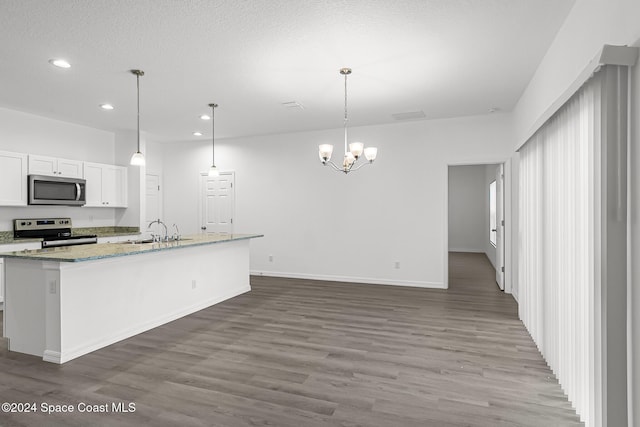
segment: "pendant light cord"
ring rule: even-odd
[[[348,140],[347,133],[348,114],[347,109],[347,73],[344,74],[345,93],[344,102],[345,100],[344,119],[344,147],[345,155],[347,152],[347,138]]]
[[[215,148],[216,142],[215,144],[216,138],[216,116],[215,111],[216,107],[214,103],[211,107],[211,165],[215,165],[216,163],[216,146]]]
[[[215,103],[212,103],[208,105],[211,107],[212,111],[211,119],[212,123],[212,166],[215,166],[215,108],[219,105]]]
[[[140,150],[140,97],[139,80],[140,74],[136,72],[137,84],[137,131],[138,129],[137,136],[137,151],[139,154]]]

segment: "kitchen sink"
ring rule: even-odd
[[[155,242],[151,239],[130,240],[123,242],[119,242],[122,244],[133,245],[137,244],[158,243],[170,243],[186,241],[193,240],[189,238],[182,238],[179,240],[171,240],[159,242]]]
[[[122,242],[119,243],[123,244],[140,244],[149,243],[153,243],[153,240],[151,239],[144,239],[140,240],[133,240]]]

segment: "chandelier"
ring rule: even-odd
[[[348,121],[347,98],[347,76],[353,71],[349,68],[341,68],[339,72],[344,76],[345,91],[344,104],[344,155],[341,167],[330,160],[333,150],[333,145],[329,144],[323,144],[319,145],[319,156],[323,165],[330,165],[337,171],[347,173],[355,171],[368,164],[373,163],[377,155],[377,148],[373,147],[364,147],[364,143],[358,142],[348,143],[348,134],[347,127]],[[360,164],[354,168],[354,166],[363,153],[368,162]]]

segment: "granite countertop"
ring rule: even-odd
[[[108,226],[104,227],[96,227],[76,228],[72,228],[72,235],[96,235],[99,237],[109,237],[140,234],[140,229],[137,227],[125,227]],[[40,238],[21,238],[15,239],[13,231],[0,231],[0,245],[9,244],[15,244],[31,242],[39,242],[43,240]]]
[[[42,261],[73,262],[89,261],[114,257],[127,256],[169,250],[178,250],[182,248],[223,243],[233,241],[262,237],[264,236],[259,234],[201,234],[197,235],[185,236],[182,240],[158,243],[134,243],[128,242],[81,245],[0,253],[0,257],[37,260]]]

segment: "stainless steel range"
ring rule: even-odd
[[[89,244],[97,243],[97,235],[72,235],[72,222],[70,218],[38,218],[36,219],[14,219],[14,238],[42,238],[42,248]]]

